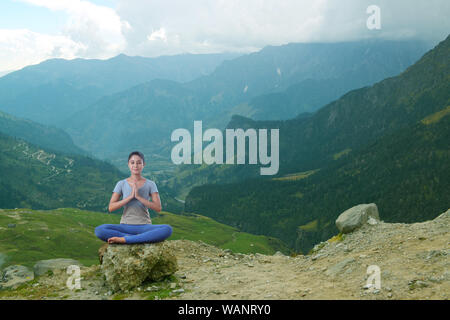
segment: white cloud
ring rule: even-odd
[[[318,0],[314,1],[306,0],[189,0],[118,0],[117,12],[121,18],[129,22],[131,28],[124,33],[128,43],[126,51],[130,54],[151,56],[184,52],[202,53],[224,51],[255,51],[267,45],[279,45],[291,42],[326,42],[349,41],[373,37],[378,37],[392,39],[416,37],[434,40],[444,39],[450,29],[450,21],[447,17],[450,13],[450,2],[446,0],[431,0],[427,1],[395,0]],[[375,4],[381,8],[382,28],[375,31],[367,29],[366,22],[369,16],[366,11],[369,6]],[[153,34],[154,30],[164,30],[164,37],[148,36]]]
[[[161,41],[167,42],[167,38],[166,33],[164,28],[161,28],[161,29],[154,31],[149,35],[148,35],[147,39],[150,41],[163,40]]]
[[[248,0],[244,1],[228,0],[213,1],[209,0],[195,0],[191,1],[179,0],[164,1],[160,0],[145,1],[139,0],[120,0],[116,11],[124,20],[129,21],[131,28],[124,33],[128,43],[127,52],[131,54],[152,56],[156,55],[186,52],[201,53],[227,51],[239,51],[244,52],[255,51],[268,44],[276,45],[296,41],[307,41],[314,32],[321,24],[321,12],[327,1],[321,0],[309,2],[295,0],[275,1]],[[155,30],[164,30],[164,37],[156,37]],[[297,2],[303,3],[303,7],[298,7]]]
[[[85,51],[86,47],[82,43],[76,42],[64,36],[54,36],[37,33],[25,29],[11,30],[0,29],[0,70],[16,70],[27,65],[36,64],[44,60],[57,57],[61,58],[70,59],[76,58],[80,53]]]
[[[292,42],[327,42],[348,41],[374,37],[400,39],[416,37],[438,41],[446,37],[450,28],[450,0],[413,1],[409,0],[314,0],[188,0],[116,0],[117,5],[115,9],[83,0],[16,0],[31,5],[63,13],[68,17],[63,30],[56,30],[54,35],[39,34],[29,30],[1,30],[0,47],[0,70],[6,70],[45,58],[57,57],[108,58],[121,53],[132,55],[155,56],[188,52],[193,53],[205,53],[229,51],[242,52],[256,51],[267,45],[280,45]],[[374,4],[381,8],[381,30],[367,30],[367,7]]]
[[[121,19],[113,9],[105,6],[100,6],[84,0],[18,0],[31,5],[47,8],[53,11],[59,11],[67,15],[67,20],[62,30],[55,30],[55,34],[51,35],[38,33],[25,29],[0,29],[0,70],[18,69],[29,64],[34,64],[50,58],[64,58],[69,59],[77,57],[88,58],[109,58],[125,51],[127,43],[122,31],[131,29],[128,22]]]
[[[86,45],[86,51],[82,54],[87,57],[105,58],[120,53],[125,49],[126,43],[122,31],[130,28],[129,23],[120,19],[114,9],[104,6],[94,4],[88,1],[80,0],[20,0],[23,2],[38,6],[47,8],[54,11],[62,11],[68,14],[68,20],[62,32],[62,34],[74,41],[82,43]]]

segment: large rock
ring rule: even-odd
[[[177,260],[172,248],[168,246],[166,241],[158,243],[132,244],[111,244],[107,246],[103,253],[101,260],[102,260],[101,269],[105,277],[107,283],[113,291],[123,291],[131,289],[138,286],[145,281],[158,281],[174,273],[178,270]]]
[[[49,270],[53,272],[56,270],[66,270],[68,266],[73,265],[77,265],[81,266],[80,262],[77,262],[79,261],[71,259],[59,258],[57,259],[41,260],[36,263],[33,268],[35,277],[36,277],[40,276],[48,272]]]
[[[378,209],[375,203],[368,204],[361,204],[353,207],[345,211],[338,217],[336,221],[336,225],[340,232],[345,233],[349,233],[367,223],[373,224],[380,220],[379,218]]]
[[[13,289],[17,288],[21,284],[30,281],[34,279],[34,275],[32,271],[27,268],[27,267],[19,265],[11,265],[3,270],[0,275],[0,289],[6,289],[8,288]]]

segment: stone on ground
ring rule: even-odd
[[[107,283],[113,291],[125,291],[139,286],[145,281],[158,281],[174,273],[178,270],[177,260],[172,248],[164,241],[159,243],[131,244],[109,244],[103,251],[103,255],[99,258],[102,262],[101,269]]]
[[[49,270],[53,272],[56,270],[60,270],[67,269],[68,266],[73,265],[82,265],[76,260],[63,258],[59,258],[57,259],[41,260],[36,263],[33,268],[35,277],[41,276],[42,275],[48,272]]]
[[[344,233],[348,233],[353,231],[359,228],[370,221],[370,224],[376,224],[376,221],[380,221],[379,216],[378,209],[375,203],[369,204],[361,204],[353,207],[347,210],[340,214],[336,221],[336,225],[340,232]]]
[[[19,265],[11,265],[4,269],[0,274],[0,289],[9,289],[7,288],[13,289],[17,288],[21,284],[30,281],[34,279],[34,275],[32,271],[27,268],[27,267]]]

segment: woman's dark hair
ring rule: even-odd
[[[134,151],[130,153],[128,158],[128,162],[133,155],[138,155],[142,160],[145,165],[145,161],[143,153],[142,153],[138,151]]]

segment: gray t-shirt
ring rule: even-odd
[[[124,206],[124,209],[120,223],[123,224],[151,224],[150,214],[149,216],[148,208],[143,205],[138,199],[134,198]],[[144,184],[138,191],[139,195],[144,198],[148,200],[151,194],[158,191],[156,184],[152,181],[147,178]],[[132,193],[132,188],[126,179],[118,181],[113,191],[121,195],[122,195],[122,199],[126,198]]]

